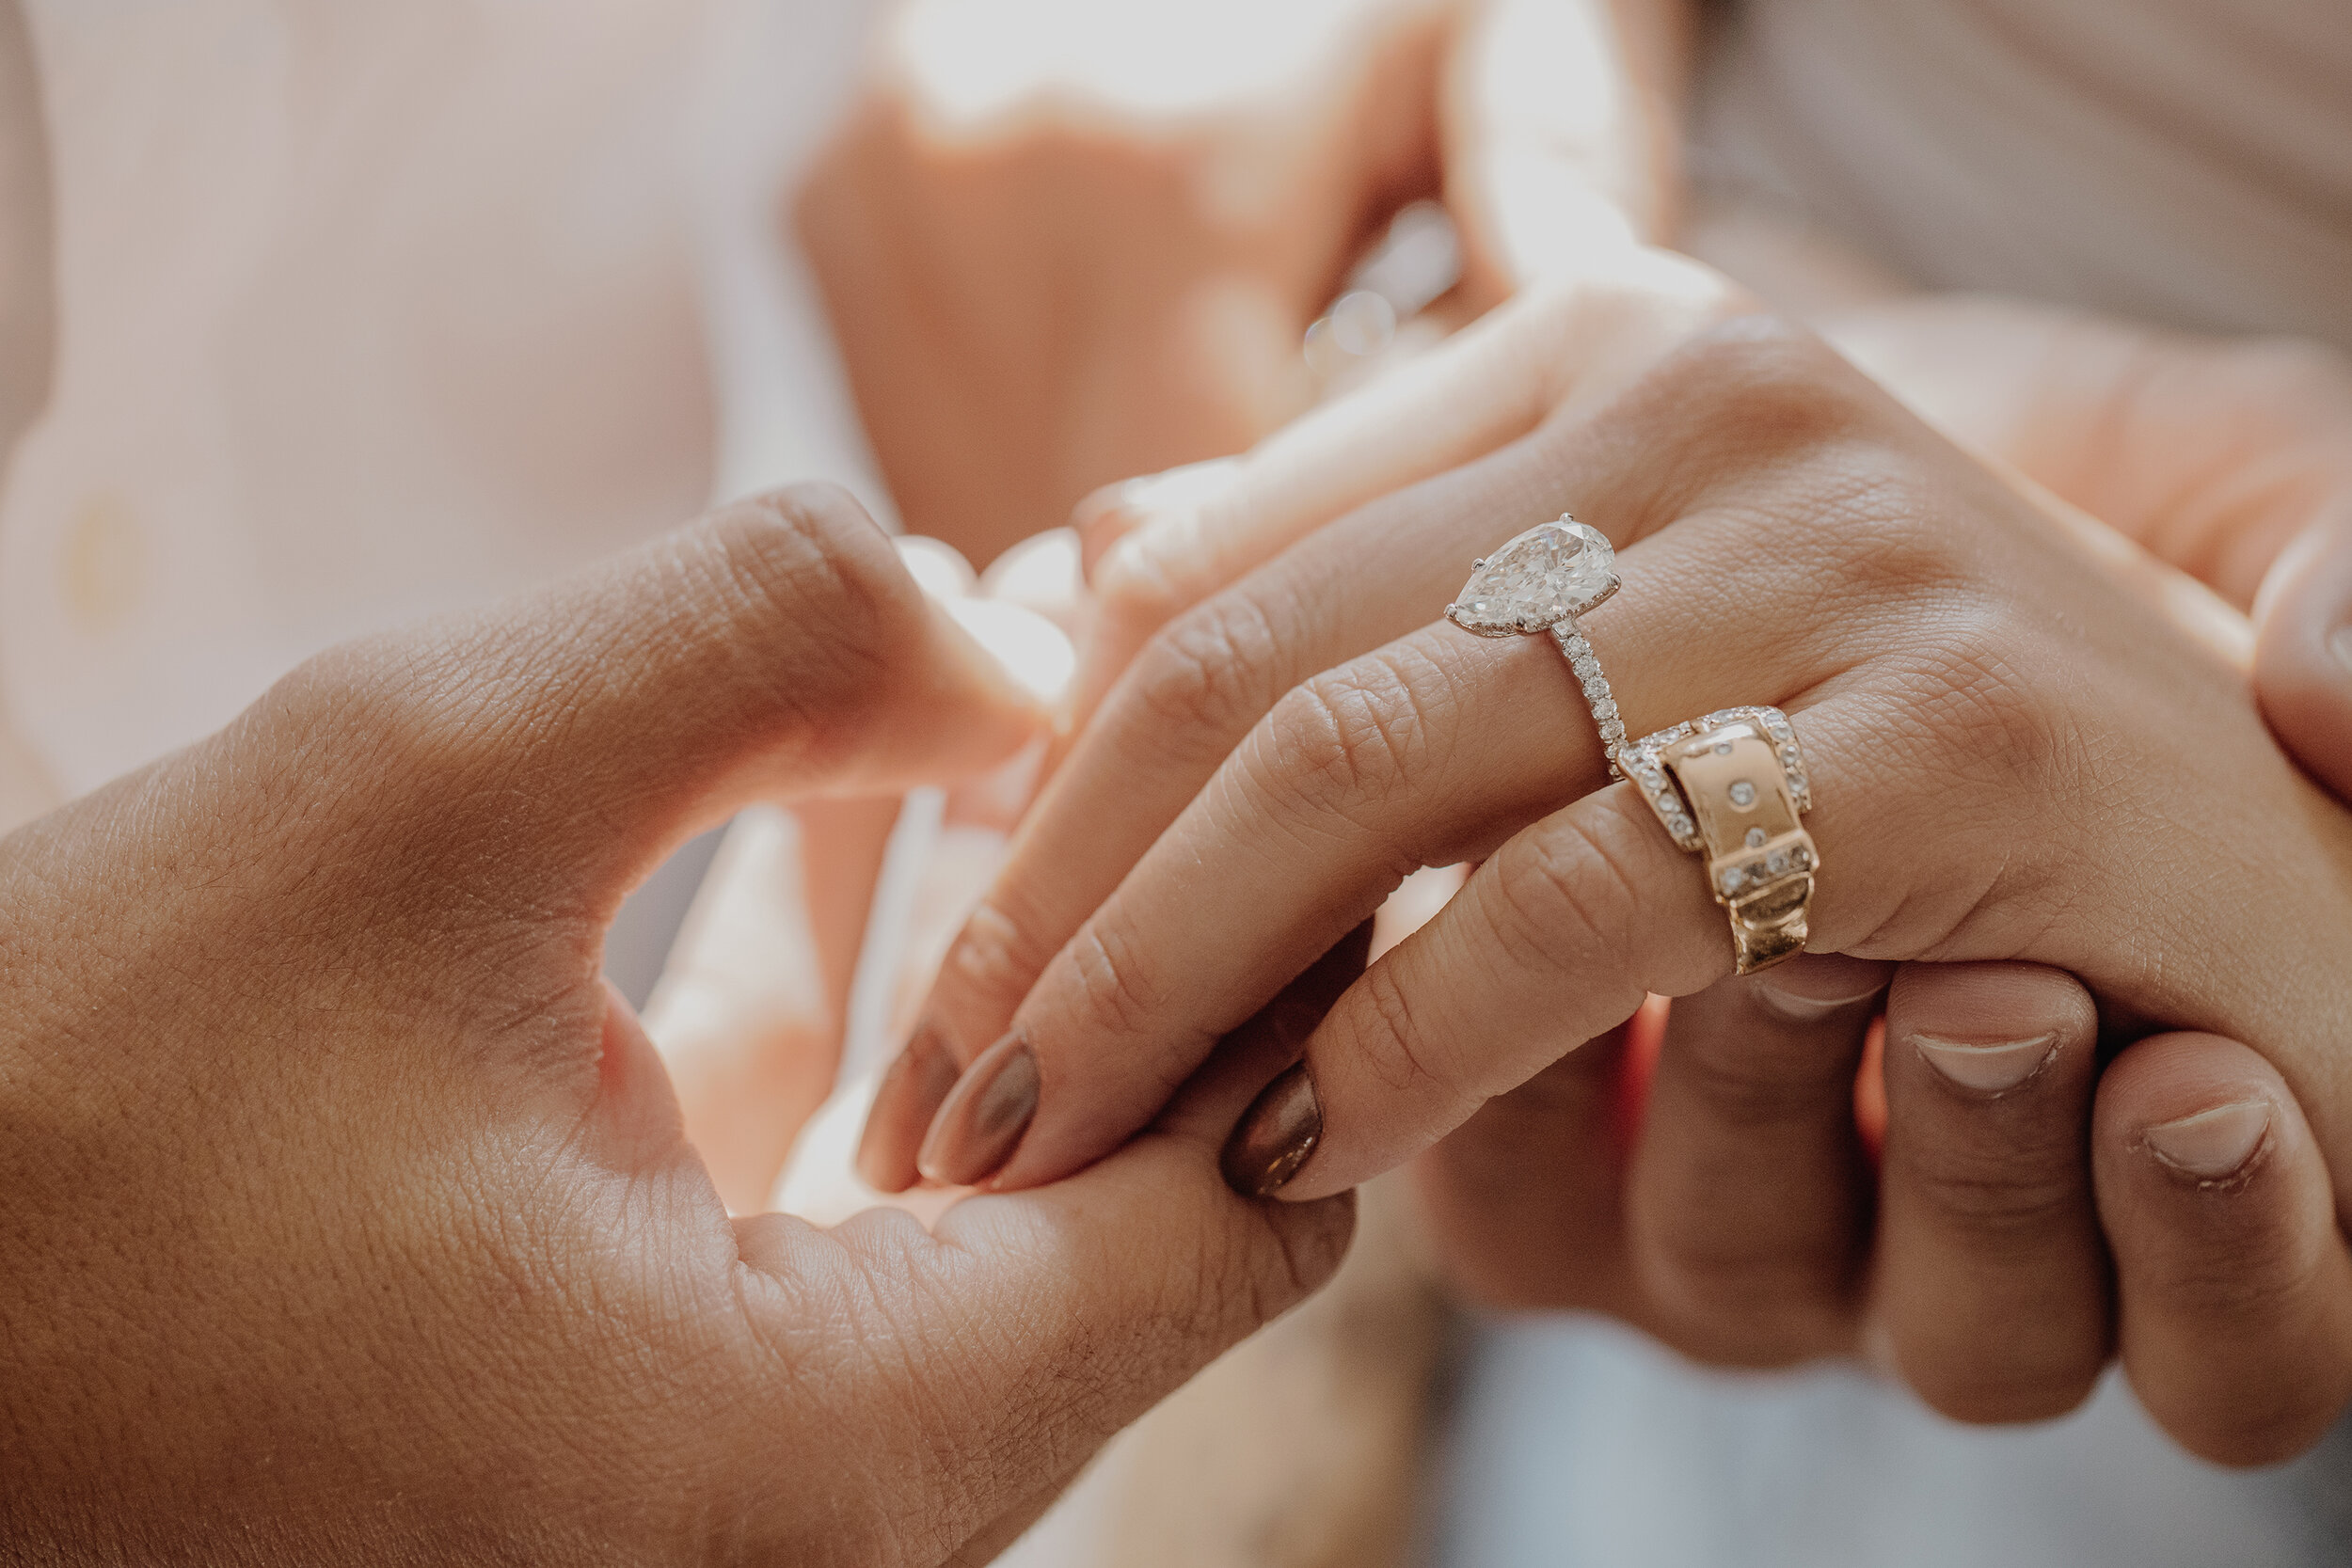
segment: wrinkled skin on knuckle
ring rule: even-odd
[[[1168,1000],[1153,975],[1152,965],[1114,911],[1097,914],[1064,948],[1041,990],[1049,988],[1077,1022],[1076,1038],[1131,1041],[1152,1038],[1158,1022],[1166,1016]],[[1170,1093],[1182,1081],[1182,1076],[1164,1085]]]
[[[1646,957],[1636,941],[1635,912],[1642,895],[1629,870],[1640,847],[1633,834],[1657,826],[1629,820],[1625,813],[1609,813],[1596,817],[1560,817],[1540,832],[1518,835],[1496,851],[1491,862],[1503,916],[1493,923],[1497,940],[1511,961],[1554,974],[1614,973],[1631,957],[1638,966]],[[1640,980],[1628,975],[1628,1015],[1639,1002]]]
[[[761,689],[775,709],[800,717],[809,724],[865,702],[880,705],[914,667],[901,652],[922,635],[925,614],[921,594],[884,536],[846,491],[826,484],[803,484],[764,494],[724,508],[680,537],[678,569],[690,581],[707,585],[709,602],[739,611],[742,633],[713,652],[720,659],[755,658],[770,677]]]
[[[1285,694],[1242,749],[1244,775],[1293,819],[1357,822],[1426,774],[1439,738],[1431,721],[1445,694],[1422,690],[1437,673],[1424,659],[1391,648],[1316,675]]]
[[[1152,639],[1128,677],[1137,717],[1152,735],[1166,735],[1181,742],[1203,736],[1233,735],[1245,731],[1277,701],[1282,656],[1272,624],[1253,599],[1240,593],[1226,593],[1197,606]]]

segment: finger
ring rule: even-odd
[[[1661,1025],[1645,1016],[1607,1033],[1485,1105],[1417,1162],[1413,1169],[1431,1241],[1450,1283],[1476,1304],[1500,1310],[1601,1309],[1630,1322],[1643,1321],[1623,1267],[1625,1168],[1634,1137],[1643,1068],[1656,1048]]]
[[[2352,485],[2352,360],[2322,345],[2287,340],[2209,338],[2042,304],[1972,296],[1925,296],[1844,312],[1824,329],[1863,368],[1958,439],[1990,454],[2246,608],[2282,548]]]
[[[1221,1120],[1158,1130],[1076,1179],[1022,1194],[971,1198],[947,1211],[929,1235],[908,1215],[875,1210],[825,1232],[776,1215],[739,1223],[747,1308],[776,1387],[834,1402],[838,1476],[796,1476],[795,1486],[848,1497],[848,1477],[893,1502],[887,1517],[843,1520],[826,1550],[858,1560],[938,1560],[1076,1468],[1106,1439],[1235,1342],[1299,1300],[1335,1270],[1353,1227],[1352,1199],[1292,1210],[1235,1197],[1216,1172]]]
[[[1533,293],[1500,307],[1430,353],[1407,373],[1383,378],[1292,423],[1233,464],[1127,498],[1142,517],[1125,521],[1091,576],[1102,615],[1079,686],[1082,705],[1105,688],[1157,627],[1331,520],[1371,500],[1486,454],[1551,418],[1571,418],[1602,405],[1651,362],[1703,326],[1741,308],[1743,296],[1708,269],[1663,252],[1630,248],[1596,261],[1575,286]]]
[[[1379,499],[1302,550],[1255,593],[1256,578],[1197,610],[1154,642],[1062,765],[1015,840],[1007,866],[951,949],[888,1098],[877,1101],[878,1138],[899,1149],[914,1145],[949,1082],[948,1063],[965,1067],[998,1037],[1050,958],[1206,782],[1235,744],[1291,685],[1427,620],[1482,542],[1496,543],[1557,508],[1558,477],[1522,442],[1471,467],[1475,471]],[[1152,581],[1185,584],[1171,604],[1250,560],[1250,529],[1268,523],[1275,534],[1319,515],[1317,507],[1288,508],[1275,498],[1292,483],[1338,503],[1357,477],[1349,467],[1308,451],[1297,460],[1268,458],[1275,487],[1232,512],[1247,527],[1168,525],[1195,544],[1151,544],[1154,523],[1121,543],[1153,555]],[[1467,367],[1501,386],[1532,379],[1534,360],[1510,372],[1512,356],[1554,347],[1577,353],[1601,325],[1573,313],[1558,343],[1499,339]],[[1424,426],[1472,396],[1472,387],[1440,376]],[[1454,518],[1488,515],[1502,518],[1469,538]],[[1103,588],[1103,625],[1120,615],[1116,589]],[[1642,301],[1638,319],[1658,327],[1657,304]]]
[[[2092,1130],[2098,1211],[2116,1260],[2121,1355],[2135,1390],[2156,1422],[2191,1451],[2223,1464],[2264,1464],[2290,1457],[2315,1443],[2352,1397],[2352,1264],[2336,1224],[2328,1173],[2303,1113],[2278,1072],[2248,1047],[2208,1035],[2174,1034],[2139,1040],[2110,1064],[2098,1087]]]
[[[1480,858],[1519,825],[1603,781],[1592,721],[1554,646],[1539,640],[1485,641],[1441,624],[1316,677],[1287,694],[1113,895],[1063,947],[1007,1034],[966,1071],[1011,1074],[1005,1106],[1046,1105],[996,1180],[1015,1185],[1075,1168],[1138,1126],[1215,1042],[1383,899],[1412,867]],[[1697,515],[1629,546],[1620,564],[1649,608],[1612,600],[1609,648],[1626,711],[1664,716],[1708,711],[1729,692],[1799,692],[1840,671],[1853,655],[1850,623],[1820,591],[1842,568],[1809,552],[1836,540],[1797,534],[1762,560],[1737,543],[1738,519],[1706,512],[1704,461],[1666,461],[1632,433],[1645,429],[1716,431],[1681,390],[1662,390],[1684,419],[1654,425],[1645,400],[1556,438],[1519,443],[1444,484],[1434,482],[1381,509],[1381,525],[1300,549],[1245,584],[1250,605],[1273,607],[1297,633],[1272,636],[1249,680],[1318,641],[1317,622],[1460,581],[1461,562],[1438,564],[1463,515],[1518,520],[1557,507],[1565,471],[1577,475],[1600,514],[1638,531],[1696,507]],[[1569,1008],[1515,995],[1497,1052],[1515,1075],[1487,1083],[1479,1097],[1509,1087],[1565,1050],[1628,1017],[1646,990],[1673,995],[1724,973],[1726,941],[1701,917],[1707,895],[1686,867],[1649,879],[1675,891],[1638,911],[1657,942],[1628,941],[1608,984],[1583,987]],[[1821,389],[1772,413],[1784,432],[1844,429],[1836,396]],[[1872,723],[1854,709],[1842,757],[1860,775],[1896,772],[1903,747],[1860,743]],[[1664,868],[1677,854],[1647,814],[1599,830]],[[1682,633],[1673,605],[1756,606],[1724,615],[1704,640]],[[1474,1103],[1432,1101],[1424,1143],[1450,1129]],[[1201,889],[1232,901],[1213,922],[1200,919]],[[1732,353],[1777,356],[1774,341],[1741,338]],[[1414,945],[1409,942],[1367,976],[1373,986]],[[950,1160],[960,1182],[988,1171]],[[1411,1073],[1391,1050],[1379,1070]],[[1874,904],[1895,883],[1858,888]],[[1840,387],[1868,392],[1849,372]],[[1415,1151],[1390,1147],[1386,1164]]]
[[[1668,1339],[1708,1361],[1772,1366],[1849,1349],[1867,1244],[1871,1178],[1854,1121],[1854,1079],[1889,966],[1834,955],[1809,955],[1762,976],[1724,981],[1673,1003],[1633,1160],[1628,1207],[1629,1255]]]
[[[2031,963],[1907,964],[1888,996],[1885,1081],[1890,1114],[1882,1168],[1874,1312],[1901,1377],[1935,1409],[1962,1420],[2011,1421],[2051,1418],[2074,1407],[2091,1391],[2109,1354],[2110,1304],[2106,1260],[2091,1194],[2087,1143],[2098,1022],[2091,997],[2073,976]]]
[[[1690,47],[1689,20],[1678,5],[1614,5],[1608,0],[1500,0],[1471,11],[1465,39],[1453,55],[1445,97],[1446,198],[1462,231],[1472,300],[1489,304],[1537,279],[1579,276],[1591,267],[1596,252],[1635,240],[1658,241],[1671,231],[1679,180],[1677,135]]]
[[[2257,610],[2260,629],[2256,645],[2255,684],[2264,713],[2284,748],[2339,800],[2352,800],[2352,494],[2347,494],[2283,553],[2268,574]]]
[[[676,840],[758,795],[883,793],[914,780],[965,771],[1010,754],[1037,729],[1037,701],[916,587],[882,534],[843,492],[811,486],[749,500],[562,584],[496,610],[339,649],[307,664],[275,690],[252,722],[291,727],[306,746],[362,758],[371,832],[401,845],[405,872],[426,866],[492,900],[578,903],[597,922]]]

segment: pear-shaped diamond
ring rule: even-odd
[[[1524,531],[1478,566],[1447,615],[1459,626],[1480,636],[1497,637],[1542,631],[1585,610],[1606,596],[1613,585],[1613,552],[1607,539],[1593,528],[1565,517]]]

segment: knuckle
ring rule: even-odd
[[[1268,710],[1279,694],[1282,648],[1260,606],[1245,594],[1222,594],[1189,611],[1155,637],[1137,661],[1132,689],[1136,708],[1156,734],[1192,736],[1203,734],[1225,736],[1244,731]]]
[[[1430,696],[1420,688],[1430,683],[1435,669],[1427,661],[1398,650],[1384,650],[1314,677],[1286,693],[1256,732],[1246,755],[1252,774],[1279,800],[1301,805],[1312,814],[1348,818],[1384,800],[1426,770],[1436,740]]]
[[[1965,1232],[1976,1246],[2007,1243],[2021,1250],[2040,1250],[2053,1234],[2074,1235],[2081,1231],[2089,1214],[2088,1175],[2079,1148],[2068,1143],[2037,1148],[1964,1148],[1930,1141],[1925,1146],[1891,1144],[1890,1157],[1901,1159],[1909,1184],[1947,1227]]]
[[[1847,436],[1878,404],[1867,382],[1814,334],[1779,317],[1757,313],[1735,316],[1703,329],[1652,365],[1634,388],[1633,396],[1645,404],[1669,408],[1691,428],[1744,453],[1810,447]]]
[[[993,890],[966,919],[941,965],[942,990],[952,986],[968,1005],[996,1004],[1008,1017],[1052,958],[1054,951],[1036,934],[1047,927],[1042,912],[1028,908],[1030,901],[1018,887],[1001,886]]]
[[[1149,1037],[1155,1020],[1165,1017],[1168,1000],[1152,978],[1151,966],[1139,947],[1127,937],[1114,911],[1108,911],[1089,922],[1063,951],[1071,980],[1069,1002],[1077,1018],[1082,1037],[1093,1039]]]
[[[919,593],[882,534],[847,490],[828,483],[806,483],[767,492],[722,507],[678,537],[680,569],[725,601],[744,603],[755,613],[803,627],[813,618],[861,641],[878,641],[898,629],[918,602]]]
[[[1436,1055],[1442,1045],[1415,1022],[1411,1000],[1397,982],[1391,965],[1373,965],[1359,980],[1366,1016],[1359,1018],[1350,1044],[1375,1080],[1400,1095],[1451,1098],[1455,1091],[1446,1064]]]
[[[1638,898],[1624,846],[1612,841],[1613,830],[1625,824],[1615,816],[1597,823],[1569,813],[1508,841],[1494,856],[1495,883],[1502,906],[1494,933],[1506,957],[1518,964],[1553,969],[1577,968],[1582,961],[1634,951],[1632,925]]]

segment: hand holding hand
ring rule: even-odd
[[[1441,463],[1488,456],[1367,505],[1357,476],[1443,450],[1480,407],[1566,404],[1516,356],[1571,305],[1517,305],[1438,355],[1408,380],[1312,420],[1242,464],[1216,501],[1139,530],[1163,581],[1213,589],[1147,646],[1076,751],[1021,848],[1055,842],[1094,790],[1206,786],[1049,964],[1062,913],[1120,879],[1110,849],[1049,875],[1021,857],[966,936],[979,960],[952,971],[926,1043],[985,1045],[989,1003],[1044,974],[972,1081],[1026,1051],[1037,1061],[1035,1116],[991,1180],[1009,1185],[1086,1157],[1171,1082],[1417,863],[1484,859],[1463,897],[1353,987],[1305,1044],[1313,1090],[1270,1095],[1255,1126],[1269,1147],[1311,1137],[1293,1192],[1343,1185],[1426,1144],[1560,1051],[1629,1014],[1644,990],[1693,992],[1728,964],[1728,942],[1692,871],[1622,786],[1592,795],[1590,726],[1550,652],[1423,630],[1319,676],[1330,655],[1400,637],[1457,588],[1467,557],[1562,502],[1642,533],[1622,560],[1628,589],[1591,623],[1635,730],[1735,701],[1797,701],[1809,748],[1831,715],[1851,715],[1854,832],[1893,835],[1845,875],[1852,933],[1825,925],[1839,879],[1824,805],[1812,825],[1825,850],[1815,945],[1876,958],[2027,959],[2082,974],[2115,1015],[2239,1033],[2283,1076],[2188,1113],[2262,1102],[2283,1227],[2272,1232],[2291,1332],[2251,1338],[2293,1399],[2274,1427],[2259,1410],[2200,1446],[2246,1456],[2340,1404],[2345,1366],[2342,1243],[2328,1222],[2326,1165],[2290,1125],[2298,1099],[2327,1148],[2343,1136],[2326,1045],[2341,1016],[2322,945],[2344,928],[2345,821],[2278,757],[2234,671],[2152,610],[2183,587],[2035,512],[1808,351],[1720,335],[1661,360],[1603,412],[1539,412]],[[1801,1121],[1824,1170],[1851,1158],[1851,1010],[1797,1037],[1826,1061]],[[2088,1267],[2015,1270],[2007,1280],[2080,1281],[2099,1272],[2079,1129],[2089,1077],[2051,1072],[2052,1127],[2074,1120],[2061,1166],[2076,1173],[2043,1243],[2092,1248]],[[2185,1113],[2152,1075],[2116,1141]],[[1854,1300],[1853,1232],[1833,1210],[1822,1235],[1841,1237],[1842,1300]],[[942,1177],[987,1174],[948,1161],[956,1101],[934,1127]],[[868,1138],[877,1174],[892,1161],[901,1105]],[[2161,1288],[2136,1313],[2127,1278],[2123,1333],[2161,1318]],[[1151,838],[1168,818],[1130,810],[1115,836]],[[1628,609],[1647,559],[1657,626]],[[2195,822],[2187,837],[2134,832],[2152,820]],[[2095,1366],[2106,1321],[2094,1303],[2087,1341]],[[1828,1118],[1847,1128],[1845,1155],[1818,1138]],[[2222,841],[2230,877],[2197,872]]]
[[[824,1232],[782,1215],[727,1219],[637,1022],[597,976],[604,925],[624,892],[684,833],[755,796],[879,792],[997,761],[1035,732],[1034,707],[911,582],[882,536],[842,496],[806,490],[746,505],[515,606],[332,651],[294,673],[226,732],[37,822],[1,844],[0,1180],[11,1196],[0,1224],[0,1556],[194,1560],[229,1534],[263,1556],[351,1562],[486,1559],[930,1563],[983,1558],[1048,1499],[1107,1434],[1330,1272],[1349,1228],[1345,1203],[1275,1210],[1234,1198],[1215,1176],[1216,1145],[1250,1085],[1232,1085],[1073,1183],[958,1206],[932,1231],[883,1211]]]

